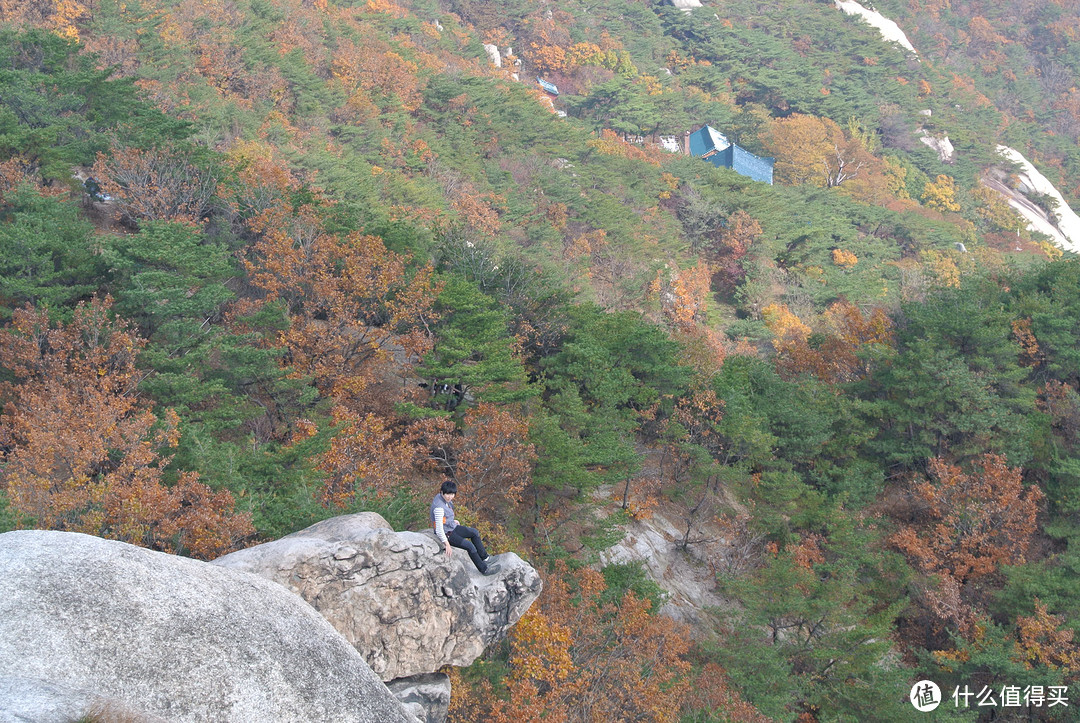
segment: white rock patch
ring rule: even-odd
[[[1008,199],[1011,206],[1019,212],[1029,223],[1028,229],[1049,235],[1061,248],[1080,253],[1080,218],[1066,202],[1056,187],[1031,164],[1020,152],[1005,146],[997,146],[997,152],[1005,158],[1019,165],[1022,169],[1019,175],[1022,190],[1027,190],[1050,196],[1059,203],[1055,213],[1057,224],[1050,224],[1044,216],[1035,209],[1014,199]]]
[[[850,15],[858,15],[868,24],[878,29],[884,39],[899,44],[917,56],[917,52],[897,23],[874,10],[869,9],[854,0],[834,0],[837,8]]]
[[[948,137],[947,134],[939,138],[934,137],[927,131],[924,128],[921,132],[920,140],[926,145],[936,151],[940,160],[946,163],[950,163],[954,160],[955,154],[955,150]]]
[[[490,577],[481,575],[463,550],[447,559],[432,532],[394,532],[383,518],[371,511],[328,519],[286,537],[232,553],[214,561],[214,565],[259,575],[286,587],[310,603],[353,646],[384,681],[436,672],[444,665],[469,666],[487,647],[503,637],[540,594],[542,584],[538,572],[510,551],[492,557],[502,568]]]

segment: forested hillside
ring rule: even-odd
[[[931,678],[945,693],[938,720],[1074,720],[1074,705],[1005,704],[1006,687],[1076,685],[1080,662],[1080,264],[1017,216],[1001,188],[1054,216],[1058,201],[1025,187],[997,145],[1020,150],[1072,203],[1080,201],[1080,15],[1068,4],[882,0],[876,8],[904,29],[914,54],[826,0],[725,0],[686,12],[652,0],[0,0],[0,529],[35,527],[80,531],[204,559],[347,512],[376,509],[398,528],[425,529],[428,503],[444,478],[460,484],[459,515],[482,529],[495,551],[514,550],[545,572],[545,593],[504,644],[454,677],[453,721],[910,721],[912,683]],[[659,613],[666,592],[637,565],[600,563],[628,525],[661,512],[686,524],[681,546],[702,552],[725,606],[704,611],[695,629]],[[775,159],[775,186],[664,148],[707,123],[750,152]],[[955,705],[951,693],[992,687],[995,706]]]

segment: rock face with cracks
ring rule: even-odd
[[[648,576],[668,593],[668,598],[660,609],[663,614],[689,624],[699,626],[704,624],[705,617],[702,611],[725,606],[727,601],[716,590],[716,576],[710,571],[709,563],[722,555],[723,532],[713,527],[712,522],[704,521],[694,526],[690,539],[715,539],[720,549],[712,549],[707,545],[691,544],[684,549],[680,542],[686,533],[686,523],[676,515],[664,510],[657,510],[649,518],[633,521],[626,526],[626,534],[622,540],[600,554],[603,565],[640,563]]]
[[[448,675],[440,673],[431,673],[397,679],[386,684],[392,694],[414,715],[423,723],[443,723],[447,718],[451,697],[451,685]]]
[[[47,701],[47,708],[64,717],[90,699],[172,721],[349,721],[353,723],[416,723],[357,653],[317,611],[277,584],[244,572],[75,533],[18,530],[0,535],[0,680],[12,694],[13,705],[0,705],[0,720],[25,720],[16,702]]]
[[[468,666],[491,644],[502,638],[539,595],[542,583],[537,572],[512,552],[492,558],[502,566],[497,574],[485,577],[477,571],[464,550],[456,549],[448,560],[433,533],[396,532],[376,513],[363,513],[330,519],[278,540],[233,553],[214,561],[219,566],[255,573],[287,587],[312,605],[351,643],[384,681],[435,672],[445,665]]]

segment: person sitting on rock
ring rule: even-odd
[[[447,480],[442,483],[440,493],[435,496],[431,505],[430,517],[437,537],[443,543],[447,557],[451,556],[451,546],[466,550],[478,570],[484,575],[491,575],[499,570],[499,565],[495,563],[488,564],[489,556],[480,537],[478,530],[457,523],[454,519],[453,501],[457,491],[456,482]]]

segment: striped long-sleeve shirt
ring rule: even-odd
[[[434,527],[435,534],[444,545],[447,541],[446,533],[458,526],[454,518],[453,503],[444,499],[441,493],[434,498],[431,507],[431,521]]]

